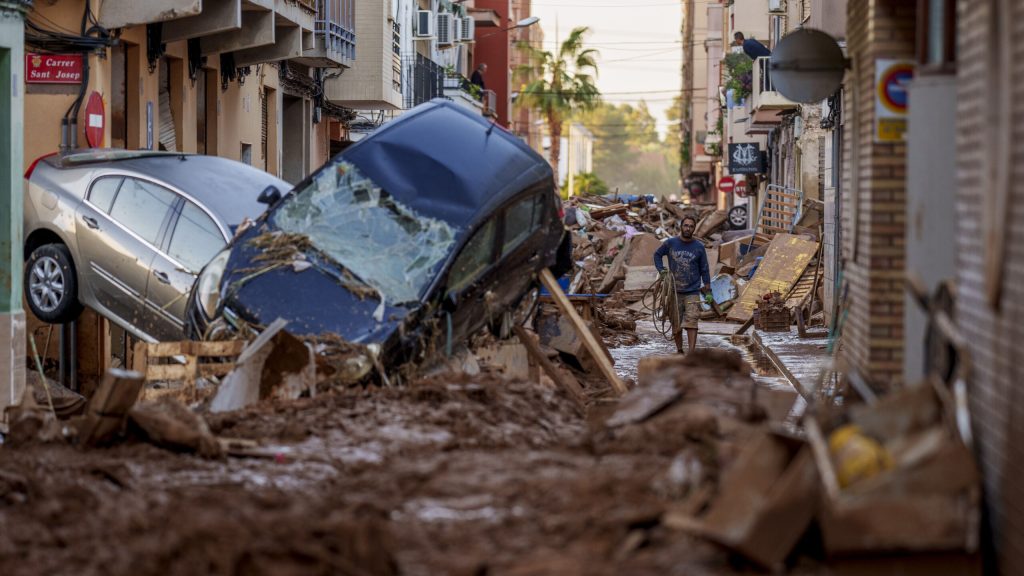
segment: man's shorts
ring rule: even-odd
[[[698,292],[693,294],[677,294],[677,300],[679,307],[681,324],[683,329],[697,329],[699,320],[702,312],[701,297]]]

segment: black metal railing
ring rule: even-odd
[[[405,94],[404,108],[411,108],[435,98],[444,97],[444,86],[445,72],[443,67],[437,63],[419,54],[403,56],[403,68],[407,71],[412,82],[412,90]]]

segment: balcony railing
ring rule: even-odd
[[[444,68],[435,62],[419,54],[403,56],[403,68],[408,72],[413,86],[405,95],[404,108],[411,108],[435,98],[444,96],[444,81],[445,75]]]
[[[355,0],[299,0],[305,4],[311,4],[316,1],[316,11],[315,30],[318,42],[323,41],[326,49],[327,55],[336,54],[346,61],[354,60],[356,52]]]
[[[770,57],[760,57],[755,60],[753,68],[752,85],[752,111],[765,110],[779,110],[796,108],[797,104],[778,93],[772,81],[770,70]]]

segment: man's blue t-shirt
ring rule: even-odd
[[[703,243],[694,239],[687,242],[677,237],[673,237],[664,241],[654,254],[654,265],[660,273],[664,268],[661,257],[669,255],[669,268],[674,279],[676,292],[682,294],[698,293],[702,285],[710,286],[709,266],[705,249]]]

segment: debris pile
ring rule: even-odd
[[[755,323],[758,329],[769,332],[787,332],[790,330],[791,320],[790,310],[786,307],[786,301],[778,290],[763,295],[761,299],[757,302],[757,308],[754,313]]]
[[[703,304],[702,319],[722,318],[741,323],[750,320],[764,293],[778,292],[787,314],[773,308],[771,330],[788,330],[794,319],[809,321],[823,308],[819,217],[812,201],[808,201],[791,234],[766,226],[753,230],[731,230],[726,211],[710,206],[688,206],[665,201],[654,203],[642,198],[629,203],[620,203],[604,197],[573,197],[564,204],[567,226],[572,234],[575,267],[564,286],[570,295],[589,296],[604,337],[614,345],[635,343],[629,337],[637,319],[649,315],[655,307],[651,289],[658,277],[652,256],[664,240],[678,233],[679,224],[685,216],[698,220],[694,236],[705,245],[708,256],[712,298]]]

